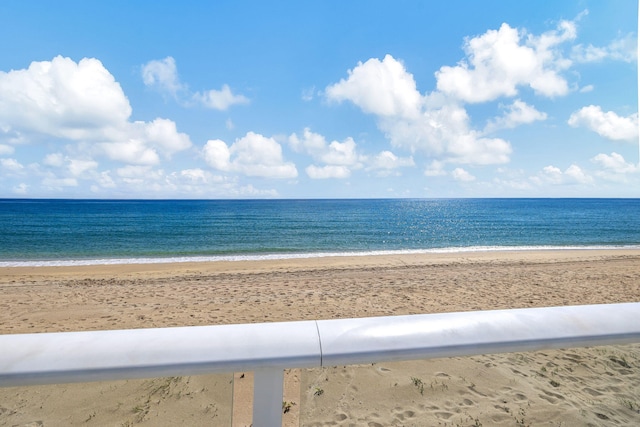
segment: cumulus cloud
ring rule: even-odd
[[[78,187],[78,180],[74,178],[70,177],[63,178],[53,177],[45,177],[42,181],[42,185],[50,190],[54,190],[59,191],[63,190],[65,187]]]
[[[326,94],[329,99],[340,102],[347,100],[352,102],[361,108],[364,112],[382,116],[413,116],[417,115],[422,98],[416,88],[416,84],[412,75],[406,71],[403,64],[390,55],[386,55],[382,61],[374,57],[363,63],[359,62],[355,69],[347,71],[350,77],[326,88]]]
[[[329,165],[321,166],[309,165],[305,170],[308,176],[313,179],[327,179],[331,178],[342,179],[350,177],[351,172],[348,168],[344,166],[334,165]]]
[[[571,114],[567,124],[573,127],[585,127],[608,139],[616,141],[626,141],[633,142],[638,140],[638,114],[635,113],[626,117],[622,117],[611,111],[603,112],[600,106],[593,105],[589,105]]]
[[[367,169],[370,170],[376,170],[382,176],[390,174],[394,170],[405,167],[411,167],[416,166],[412,156],[405,158],[399,157],[390,151],[384,150],[372,158]]]
[[[141,71],[144,84],[149,87],[157,89],[161,92],[171,96],[183,105],[188,106],[194,103],[209,108],[224,111],[233,105],[249,103],[249,99],[243,95],[239,95],[232,93],[231,89],[228,85],[224,84],[220,90],[213,89],[200,92],[190,92],[188,85],[181,82],[178,75],[176,63],[174,58],[169,56],[161,60],[152,60],[142,66]]]
[[[61,167],[64,165],[65,161],[64,155],[60,153],[51,153],[46,155],[42,162],[45,165],[53,167]]]
[[[70,59],[59,56],[50,61],[32,62],[28,69],[14,70],[7,73],[0,71],[0,127],[27,133],[38,133],[68,139],[88,139],[107,128],[118,127],[127,121],[131,113],[131,107],[119,84],[97,59],[85,58],[77,63]]]
[[[580,93],[588,93],[593,91],[594,90],[594,86],[592,85],[588,85],[581,87],[579,90]]]
[[[29,187],[30,186],[25,183],[20,183],[12,188],[13,193],[16,194],[23,196],[28,194]]]
[[[632,174],[640,172],[640,166],[625,161],[624,157],[616,152],[612,152],[610,156],[602,153],[597,155],[591,159],[591,161],[603,168],[605,178],[611,177],[611,174],[617,175]]]
[[[16,159],[10,158],[0,158],[0,168],[6,172],[13,173],[13,174],[21,172],[24,170],[24,166],[17,161]]]
[[[13,154],[15,150],[13,146],[2,144],[0,144],[0,155],[8,155]]]
[[[431,162],[431,164],[424,170],[424,175],[429,177],[442,176],[446,175],[447,173],[444,169],[444,164],[440,161],[435,160]]]
[[[193,95],[193,99],[205,107],[218,110],[227,110],[230,106],[238,104],[245,104],[249,103],[249,99],[242,95],[237,95],[233,94],[229,86],[225,84],[223,85],[221,90],[211,90],[203,92],[198,92]]]
[[[175,97],[177,97],[178,92],[186,88],[180,83],[177,72],[177,68],[173,57],[167,57],[161,60],[153,60],[142,66],[142,75],[144,84],[147,86],[156,88],[163,92],[170,94]]]
[[[410,167],[415,165],[412,157],[406,158],[398,157],[390,151],[385,150],[374,156],[366,156],[359,153],[356,142],[350,137],[346,138],[343,142],[333,141],[329,143],[323,135],[312,132],[309,128],[305,128],[301,135],[291,134],[288,139],[290,147],[297,152],[310,155],[316,162],[325,163],[321,166],[312,165],[306,169],[307,175],[314,179],[339,178],[348,178],[354,170],[366,167],[366,170],[372,170],[381,176],[387,176],[397,169],[404,167]]]
[[[514,101],[511,105],[504,107],[504,115],[489,122],[485,128],[485,132],[492,132],[501,129],[507,129],[514,128],[523,124],[529,124],[538,121],[543,121],[547,119],[547,114],[539,111],[535,108],[518,99]]]
[[[315,161],[324,163],[324,166],[313,165],[305,169],[309,177],[316,179],[335,178],[346,178],[350,176],[352,170],[361,168],[364,159],[357,151],[357,145],[351,137],[346,138],[343,142],[335,141],[328,143],[323,135],[312,132],[309,128],[305,128],[301,136],[294,134],[290,135],[288,140],[290,146],[294,151],[304,153],[310,155]]]
[[[237,140],[229,147],[223,140],[209,140],[203,148],[203,155],[209,166],[222,171],[235,172],[250,176],[270,178],[295,178],[298,173],[294,163],[284,161],[280,144],[272,138],[269,138],[249,131],[245,136]]]
[[[77,63],[69,58],[59,56],[50,61],[34,62],[26,69],[0,73],[0,128],[7,133],[19,133],[27,143],[44,136],[80,143],[91,151],[100,153],[111,159],[129,163],[156,164],[162,155],[168,158],[174,153],[188,148],[192,145],[187,135],[178,132],[175,123],[166,119],[157,119],[151,122],[133,122],[129,120],[132,110],[128,100],[116,80],[98,59],[84,58]]]
[[[367,113],[375,114],[378,118],[378,126],[387,136],[394,146],[410,150],[411,152],[422,151],[447,161],[476,164],[508,163],[511,148],[509,143],[501,139],[493,139],[485,138],[477,131],[470,129],[468,114],[462,106],[439,93],[424,96],[419,93],[412,75],[406,71],[403,64],[388,54],[382,61],[375,58],[360,64],[348,72],[349,78],[327,88],[325,92],[330,101],[350,101]]]
[[[574,23],[569,21],[561,21],[556,30],[547,32],[539,36],[535,36],[511,27],[505,23],[497,30],[489,30],[485,34],[465,40],[464,48],[467,58],[455,66],[443,66],[436,74],[437,88],[442,92],[465,102],[474,103],[490,101],[502,97],[512,97],[518,95],[518,86],[528,86],[541,95],[548,97],[562,96],[568,92],[569,86],[561,72],[569,67],[571,62],[561,56],[555,47],[576,37],[576,28]]]
[[[580,63],[599,62],[608,59],[616,60],[630,63],[637,60],[637,37],[631,33],[625,36],[614,40],[606,46],[602,47],[598,47],[591,44],[587,45],[579,44],[572,47],[571,56],[572,60]]]
[[[457,181],[464,182],[470,182],[475,180],[476,178],[467,171],[461,168],[455,168],[452,172],[451,174],[453,178]]]
[[[537,177],[532,178],[533,181],[538,184],[543,184],[543,183],[559,185],[570,184],[589,184],[593,182],[593,178],[584,172],[579,166],[572,164],[564,171],[557,167],[553,166],[546,166]]]
[[[69,163],[68,169],[71,175],[79,177],[96,170],[98,168],[98,164],[96,161],[88,159],[68,159]]]

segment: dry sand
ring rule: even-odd
[[[609,250],[605,251],[554,251],[473,253],[324,258],[270,261],[0,269],[0,334],[222,324],[376,316],[512,308],[640,301],[640,250]],[[287,372],[285,399],[291,409],[284,415],[285,425],[401,426],[640,425],[640,344],[633,345],[469,357],[293,371]],[[233,383],[231,374],[0,389],[0,425],[25,426],[228,425],[233,411],[235,425],[250,425],[251,373],[235,373],[235,404],[231,405]]]

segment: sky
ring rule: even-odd
[[[640,197],[640,146],[638,139],[637,1],[497,1],[230,1],[81,1],[5,0],[0,7],[0,198],[201,199],[297,198],[603,197]]]

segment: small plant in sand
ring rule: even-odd
[[[619,358],[613,357],[609,357],[609,360],[619,365],[624,368],[629,369],[631,369],[631,365],[629,364],[624,356],[623,356]]]
[[[635,402],[631,400],[626,398],[622,398],[621,400],[620,398],[620,403],[625,407],[632,411],[637,410],[640,414],[640,406]]]
[[[323,389],[319,387],[315,387],[314,392],[314,396],[320,396],[325,393]]]
[[[413,377],[411,377],[411,380],[414,386],[417,387],[417,388],[421,395],[424,395],[424,385],[423,381],[419,378]]]
[[[283,401],[282,404],[282,409],[284,414],[288,413],[295,404],[295,402],[291,402]]]

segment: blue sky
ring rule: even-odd
[[[8,1],[0,2],[0,38],[4,40],[0,60],[0,197],[97,198],[270,198],[495,197],[640,197],[640,166],[638,132],[637,41],[638,7],[636,1],[407,1],[229,2],[109,1]]]

